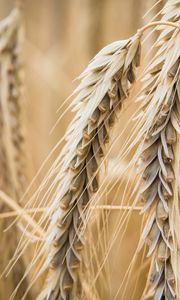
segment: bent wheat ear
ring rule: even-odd
[[[179,31],[170,29],[164,29],[160,34],[158,41],[159,48],[148,69],[145,83],[143,100],[144,122],[143,128],[145,141],[141,149],[142,175],[142,185],[140,195],[143,206],[142,213],[146,213],[148,217],[140,240],[139,249],[146,243],[148,250],[147,256],[152,257],[148,279],[142,299],[179,299],[179,276],[177,268],[177,256],[179,260],[179,239],[177,235],[177,228],[180,228],[180,218],[178,221],[179,211],[178,201],[179,179],[179,157],[178,150],[180,138],[180,53],[179,45],[180,43],[180,35]],[[168,19],[168,17],[175,22],[176,20],[177,1],[169,1],[165,7],[163,19]],[[170,14],[169,8],[172,9]],[[177,209],[177,216],[175,211]]]
[[[60,182],[57,175],[58,186],[52,200],[52,207],[49,209],[54,211],[48,231],[48,238],[39,254],[40,255],[48,250],[48,255],[39,272],[50,269],[49,276],[43,291],[37,299],[79,299],[83,293],[83,289],[79,277],[82,261],[82,251],[84,240],[82,233],[85,225],[85,218],[87,210],[94,193],[98,190],[99,184],[99,171],[102,161],[106,154],[106,144],[108,144],[111,136],[111,128],[114,124],[123,102],[128,96],[130,87],[135,79],[134,69],[139,65],[140,47],[140,38],[138,34],[130,39],[122,41],[118,41],[106,47],[98,53],[80,77],[81,82],[75,93],[79,92],[72,104],[77,112],[74,120],[66,133],[66,138],[67,142],[62,152],[63,154],[61,169],[57,172],[62,174]]]
[[[21,51],[21,13],[18,9],[14,9],[10,15],[0,23],[0,171],[0,188],[17,201],[22,195],[24,187],[24,162],[23,158],[24,154],[23,147],[23,136],[21,130],[21,97],[21,64],[20,59]],[[17,242],[18,232],[17,227],[13,227],[9,232],[3,233],[4,229],[9,226],[9,220],[1,220],[1,232],[2,236],[1,241],[1,249],[0,253],[1,261],[1,272],[5,269],[10,259],[14,254],[18,241]],[[23,258],[22,257],[13,270],[12,275],[5,279],[1,279],[0,284],[2,284],[0,296],[1,299],[9,298],[11,294],[16,287],[23,276],[25,269]],[[27,288],[28,283],[25,279],[17,295],[18,299],[20,299]],[[1,205],[1,211],[5,211],[6,209],[5,205]],[[29,294],[27,299],[31,299]]]

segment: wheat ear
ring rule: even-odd
[[[44,289],[37,299],[78,299],[82,293],[82,289],[79,277],[80,267],[82,260],[81,253],[84,242],[84,238],[82,232],[87,208],[94,193],[98,190],[99,182],[99,169],[106,152],[106,144],[109,143],[111,128],[114,124],[123,102],[129,95],[129,89],[135,78],[134,72],[139,63],[140,49],[140,42],[139,35],[136,35],[130,39],[112,43],[98,53],[80,77],[81,83],[75,92],[78,94],[73,102],[73,105],[77,111],[75,118],[67,132],[66,137],[67,142],[62,152],[64,154],[61,169],[61,179],[58,183],[57,189],[53,197],[52,208],[54,212],[47,234],[48,238],[39,254],[40,255],[45,251],[49,251],[46,259],[40,270],[50,269],[48,278]]]
[[[0,107],[1,111],[1,137],[4,156],[4,161],[6,161],[6,170],[7,174],[3,176],[8,179],[7,180],[8,189],[13,189],[9,192],[13,198],[19,198],[22,193],[24,184],[23,170],[24,166],[24,160],[23,141],[24,139],[22,130],[21,107],[21,65],[20,52],[21,18],[21,14],[18,9],[14,9],[9,17],[3,21],[0,27],[0,53],[1,75]]]
[[[21,70],[21,32],[22,28],[21,15],[21,11],[18,9],[14,9],[8,17],[0,23],[0,153],[1,175],[0,188],[10,195],[17,202],[22,195],[24,188],[24,158],[23,139],[21,113],[21,77],[22,79]],[[1,249],[2,249],[1,258],[3,261],[1,267],[5,268],[10,259],[14,254],[18,241],[17,242],[18,232],[17,227],[13,227],[10,231],[2,234]],[[2,284],[9,287],[4,291],[10,293],[5,297],[9,297],[11,292],[14,290],[25,272],[25,264],[22,257],[13,270],[12,277],[5,280],[1,280]],[[21,298],[28,285],[28,281],[24,280],[20,290],[17,295],[18,299]],[[1,233],[9,225],[9,221],[4,219],[1,223]],[[6,206],[1,204],[1,211],[6,211]],[[29,293],[27,299],[31,299],[30,294]],[[3,292],[4,287],[0,289]],[[3,294],[1,298],[4,298]]]
[[[172,267],[171,254],[174,250],[173,240],[173,236],[170,224],[171,222],[170,218],[172,213],[172,202],[174,199],[175,172],[173,167],[177,162],[175,155],[176,151],[176,144],[177,136],[180,132],[178,116],[179,112],[179,84],[178,80],[179,72],[179,61],[177,61],[173,67],[168,71],[168,79],[170,86],[169,93],[158,111],[151,126],[151,128],[146,139],[141,157],[145,168],[142,176],[144,181],[141,193],[141,198],[144,203],[143,213],[150,207],[150,215],[146,224],[142,240],[146,239],[149,248],[147,256],[151,256],[155,252],[152,259],[152,264],[150,272],[150,290],[155,296],[160,293],[165,296],[165,299],[171,299],[168,293],[172,296],[176,295],[175,282],[175,276]]]
[[[177,233],[177,228],[180,228],[179,210],[178,203],[179,177],[179,154],[178,154],[180,127],[180,57],[180,35],[179,31],[174,31],[170,28],[163,30],[160,35],[158,41],[159,48],[147,71],[145,79],[144,98],[143,108],[145,132],[145,141],[141,149],[142,173],[142,179],[143,183],[141,190],[140,197],[144,206],[141,213],[147,213],[147,220],[140,241],[139,250],[145,243],[148,248],[147,256],[151,258],[151,264],[147,282],[142,299],[165,299],[167,300],[180,298],[179,289],[179,276],[177,268],[177,256],[179,260],[179,239]],[[163,20],[170,20],[177,21],[177,17],[176,12],[179,5],[178,1],[168,1],[163,11],[164,13]]]

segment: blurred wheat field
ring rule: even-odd
[[[151,20],[161,9],[164,1],[160,1],[150,13],[143,18],[143,16],[157,1],[150,0],[146,1],[140,0],[76,0],[72,1],[54,0],[42,0],[36,1],[24,0],[23,11],[23,19],[25,30],[25,39],[22,50],[22,58],[24,65],[24,81],[22,98],[25,144],[26,170],[26,189],[34,177],[35,179],[20,205],[24,206],[29,199],[33,196],[57,156],[58,151],[64,146],[64,142],[54,151],[41,171],[36,175],[40,167],[54,147],[63,136],[74,115],[69,109],[56,125],[57,120],[65,111],[71,100],[64,104],[64,100],[69,96],[77,85],[75,79],[85,68],[88,63],[98,51],[106,45],[114,41],[130,37],[142,26]],[[89,240],[85,248],[85,254],[88,258],[91,242],[97,250],[97,255],[103,259],[104,251],[109,236],[114,236],[114,242],[107,255],[104,270],[97,280],[97,288],[103,300],[124,299],[122,293],[118,291],[137,247],[141,230],[142,215],[139,215],[139,210],[134,210],[126,228],[126,235],[122,237],[122,232],[118,232],[114,235],[117,225],[123,214],[122,210],[94,210],[92,219],[88,227]],[[130,101],[124,105],[123,113],[113,132],[114,136],[118,136],[119,132],[128,124],[127,128],[117,139],[108,155],[107,170],[105,181],[108,185],[108,190],[105,187],[97,204],[117,205],[122,202],[120,198],[129,182],[127,198],[134,188],[135,169],[122,179],[122,174],[134,152],[130,152],[124,160],[118,157],[130,134],[132,126],[131,117],[136,109],[138,104],[134,102],[140,88],[138,84],[131,92],[132,96]],[[9,228],[7,232],[3,232],[15,218],[9,218],[6,223],[2,217],[0,221],[1,226],[2,242],[0,248],[0,273],[3,271],[10,257],[6,257],[6,250],[10,246],[13,255],[19,241],[14,241],[15,245],[10,245],[11,234],[14,226]],[[139,300],[145,285],[149,262],[141,267],[143,268],[138,281],[133,280],[129,284],[126,296],[130,300],[136,287],[137,291],[133,300]],[[0,299],[8,300],[15,287],[16,282],[14,273],[10,273],[7,279],[0,279]],[[13,0],[0,0],[0,19],[5,18],[11,11],[15,4]],[[26,299],[35,299],[42,287],[42,280],[37,280],[32,290],[28,295]],[[107,225],[107,237],[104,236],[104,244],[96,245],[99,229]],[[23,264],[28,265],[33,254],[33,242],[29,249],[23,255]],[[155,40],[154,32],[147,41],[142,54],[143,59],[148,51],[150,43]],[[12,210],[2,201],[2,213]],[[32,270],[28,276],[26,281],[31,282]],[[17,293],[15,299],[20,300],[23,295]],[[124,206],[129,203],[126,199],[123,202]],[[98,224],[92,221],[98,217]],[[135,264],[141,264],[141,257]],[[96,260],[91,263],[96,265]],[[40,217],[36,214],[35,219]],[[118,242],[123,239],[123,243]]]
[[[34,163],[36,170],[54,144],[62,136],[71,115],[67,117],[64,124],[59,124],[55,133],[49,136],[50,131],[57,118],[56,111],[61,104],[71,93],[75,86],[72,82],[80,73],[85,67],[90,59],[105,45],[113,41],[132,35],[142,23],[141,17],[147,8],[143,2],[139,1],[139,5],[138,15],[132,13],[134,8],[134,1],[64,1],[39,1],[32,5],[32,1],[25,1],[25,9],[26,41],[24,46],[25,74],[26,85],[25,92],[25,104],[28,108],[26,111],[28,123],[28,140],[33,139],[37,134],[41,141],[38,146],[33,144],[33,140],[30,144],[37,148],[35,154]],[[7,16],[13,6],[14,1],[1,1],[1,18]],[[39,118],[40,113],[43,117]],[[148,6],[151,7],[150,1]],[[35,30],[38,26],[39,30]]]

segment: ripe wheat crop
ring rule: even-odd
[[[17,296],[19,290],[23,291],[22,299],[30,297],[29,290],[45,274],[44,286],[39,291],[38,300],[59,300],[102,299],[101,289],[106,283],[108,272],[96,283],[108,260],[108,255],[120,233],[119,246],[120,250],[133,210],[138,209],[142,218],[142,225],[139,234],[139,241],[131,262],[117,291],[113,293],[112,299],[129,299],[128,287],[133,283],[132,299],[144,299],[165,300],[180,299],[180,240],[179,236],[180,224],[179,202],[180,128],[180,5],[179,0],[168,0],[161,11],[159,19],[140,28],[135,35],[125,40],[116,41],[102,49],[90,62],[85,70],[79,77],[80,83],[71,96],[72,101],[69,107],[75,114],[62,140],[64,146],[37,191],[23,210],[36,206],[35,211],[42,206],[46,208],[36,224],[36,215],[25,219],[27,226],[22,234],[24,238],[29,228],[28,220],[35,224],[32,233],[38,240],[32,260],[25,270],[21,265],[22,274],[13,296]],[[15,200],[19,202],[24,190],[24,156],[22,148],[23,137],[21,131],[20,106],[20,93],[18,35],[20,28],[20,12],[17,8],[0,26],[0,54],[1,72],[0,111],[1,125],[0,130],[2,174],[4,184],[1,188]],[[99,199],[103,198],[105,189],[110,193],[113,187],[106,180],[106,162],[110,151],[115,142],[114,127],[122,116],[123,107],[131,100],[131,91],[137,84],[141,85],[139,94],[136,98],[137,108],[132,117],[132,127],[127,138],[119,151],[118,157],[122,159],[131,156],[128,165],[122,172],[117,193],[122,200],[119,204],[119,217],[111,236],[107,226],[112,214],[99,215],[94,212],[98,207]],[[156,31],[156,40],[149,53],[150,61],[142,62],[143,44],[145,30]],[[23,254],[33,240],[21,238],[13,258],[7,268],[9,271],[16,261],[20,261]],[[138,283],[143,276],[144,282],[139,293],[137,291]],[[127,126],[126,124],[117,134],[117,140]],[[145,68],[139,76],[138,68],[141,64]],[[94,224],[96,224],[97,236],[93,238]],[[26,282],[29,274],[33,269],[31,281]],[[40,227],[41,239],[36,236]],[[21,290],[21,285],[24,281],[27,286]],[[130,172],[135,173],[131,182]],[[139,258],[142,262],[137,269]],[[127,197],[126,205],[121,205]],[[123,177],[128,181],[124,185]]]

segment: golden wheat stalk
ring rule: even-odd
[[[124,100],[128,97],[130,87],[135,78],[134,72],[139,63],[140,47],[138,34],[130,39],[116,42],[106,47],[98,53],[81,76],[81,82],[75,93],[79,92],[72,104],[77,112],[75,117],[66,134],[66,144],[62,152],[61,160],[57,162],[57,166],[61,165],[57,178],[57,188],[53,197],[53,201],[48,213],[54,211],[48,231],[47,238],[41,250],[38,254],[37,258],[45,252],[47,256],[46,260],[40,268],[39,273],[47,269],[50,269],[48,278],[44,289],[37,299],[77,299],[83,294],[81,283],[79,279],[82,261],[81,253],[83,248],[84,240],[82,233],[84,230],[86,210],[93,195],[98,189],[99,183],[99,169],[106,152],[106,144],[109,142],[111,129],[115,122],[119,111]]]
[[[22,67],[21,62],[21,44],[22,22],[21,11],[16,7],[7,18],[0,23],[0,163],[1,167],[0,182],[0,189],[10,195],[14,200],[18,201],[22,195],[25,186],[24,167],[24,157],[22,125],[21,112],[22,107],[21,102],[21,71]],[[16,226],[9,231],[2,234],[1,253],[1,267],[5,268],[9,260],[13,255],[17,246],[18,240],[17,241],[18,231]],[[1,289],[1,298],[10,297],[10,295],[16,287],[18,283],[23,276],[25,269],[25,264],[22,257],[21,260],[16,265],[10,278],[1,281],[2,286]],[[28,281],[26,279],[22,284],[21,291],[20,289],[16,297],[21,298],[28,285]],[[8,219],[1,221],[1,233],[10,224]],[[6,211],[8,207],[4,204],[1,204],[1,211]],[[30,295],[28,293],[28,299],[31,299]],[[5,294],[8,290],[8,293],[5,297]],[[7,284],[8,288],[4,288]]]
[[[13,190],[9,193],[15,198],[19,198],[22,193],[24,183],[23,170],[24,166],[23,135],[22,130],[21,107],[21,68],[22,68],[20,56],[20,49],[21,45],[20,41],[21,29],[21,15],[19,10],[15,9],[7,19],[8,20],[3,21],[1,26],[0,41],[0,52],[1,74],[1,95],[1,136],[3,152],[5,157],[3,161],[6,161],[6,171],[9,175],[5,175],[9,182],[8,185],[10,190],[11,186]]]

